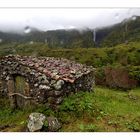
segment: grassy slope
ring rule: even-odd
[[[109,89],[101,87],[96,87],[94,93],[81,93],[74,95],[70,96],[70,97],[65,99],[63,103],[60,107],[60,111],[58,112],[54,112],[43,107],[41,107],[24,111],[16,110],[14,111],[10,110],[6,99],[5,100],[1,99],[0,121],[0,126],[3,127],[1,126],[7,125],[7,127],[3,128],[1,128],[1,131],[25,131],[26,120],[27,120],[29,114],[34,111],[39,112],[41,112],[47,115],[55,115],[61,121],[63,125],[60,131],[64,132],[68,131],[72,132],[73,131],[110,131],[108,132],[117,131],[140,131],[140,88],[134,89],[126,92],[122,91]],[[5,103],[5,107],[1,107],[4,105]]]
[[[93,108],[96,110],[94,114],[90,115],[87,114],[89,113],[82,114],[84,115],[78,118],[73,118],[76,119],[72,122],[71,120],[69,124],[65,124],[61,131],[106,131],[104,132],[110,131],[108,132],[117,131],[140,131],[140,120],[139,122],[140,116],[140,89],[136,89],[126,92],[122,91],[118,91],[105,88],[96,87],[95,92],[93,98],[91,98],[91,101],[95,104],[96,108]]]

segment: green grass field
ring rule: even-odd
[[[103,87],[96,87],[93,93],[83,92],[72,95],[69,97],[65,98],[64,102],[61,104],[59,112],[55,112],[43,106],[41,106],[35,109],[21,110],[12,110],[9,108],[9,104],[7,99],[0,99],[0,108],[1,106],[0,115],[0,131],[25,131],[28,116],[30,113],[35,111],[44,113],[46,115],[53,115],[57,117],[61,122],[63,124],[61,129],[58,131],[63,132],[121,132],[135,132],[140,131],[140,88],[133,89],[128,91],[125,91],[110,89]]]

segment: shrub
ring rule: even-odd
[[[84,114],[82,113],[94,114],[96,110],[95,109],[95,103],[93,95],[93,93],[89,93],[85,92],[86,93],[78,93],[67,98],[66,97],[63,103],[62,103],[60,107],[60,111],[68,112],[72,112],[76,114],[78,116],[80,116]]]
[[[129,73],[129,75],[133,78],[138,80],[139,82],[140,80],[140,66],[130,66],[128,67]]]

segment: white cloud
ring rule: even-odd
[[[76,8],[67,8],[69,9],[64,8],[60,9],[60,8],[45,9],[41,8],[35,9],[36,8],[31,9],[27,8],[19,9],[8,8],[10,9],[0,9],[0,30],[6,31],[13,30],[13,31],[22,30],[27,26],[32,26],[39,29],[44,30],[58,29],[65,28],[85,28],[85,27],[89,28],[93,28],[110,25],[121,21],[126,18],[130,17],[133,15],[140,15],[140,8],[134,8],[130,9],[126,8],[125,9],[103,8]]]

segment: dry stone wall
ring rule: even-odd
[[[25,84],[24,94],[26,98],[29,97],[33,102],[38,103],[46,103],[53,107],[55,107],[63,101],[63,97],[75,92],[82,91],[90,91],[93,89],[94,81],[94,69],[91,67],[84,65],[75,63],[75,62],[60,58],[42,57],[39,58],[27,56],[16,56],[11,55],[1,58],[0,63],[0,81],[1,89],[0,87],[1,92],[5,95],[7,95],[10,93],[15,93],[15,86],[16,80],[15,82],[15,77],[19,76],[24,77],[24,86]]]

